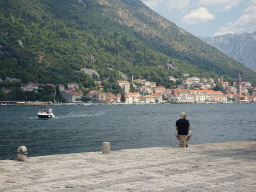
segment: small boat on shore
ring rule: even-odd
[[[40,119],[43,118],[53,118],[56,116],[54,116],[52,108],[50,106],[48,110],[45,109],[45,106],[42,112],[40,109],[39,112],[37,114]]]

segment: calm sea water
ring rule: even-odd
[[[179,145],[175,135],[175,123],[182,111],[186,112],[191,125],[193,136],[189,143],[191,144],[246,140],[251,140],[256,139],[256,104],[168,104],[160,105],[101,105],[69,106],[64,105],[53,107],[56,118],[44,120],[39,120],[36,114],[39,109],[39,106],[0,106],[0,160],[8,159],[17,157],[17,147],[24,145],[27,147],[29,156],[38,156],[56,154],[98,151],[102,151],[102,142],[111,142],[111,150]]]

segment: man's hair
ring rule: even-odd
[[[184,112],[182,112],[180,115],[181,119],[182,118],[187,114]]]

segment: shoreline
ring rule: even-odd
[[[23,162],[12,160],[0,160],[0,191],[96,191],[180,191],[184,190],[193,191],[254,191],[256,186],[255,164],[256,156],[256,140],[241,141],[218,143],[195,144],[191,145],[187,148],[180,148],[177,146],[172,146],[132,149],[127,149],[112,151],[108,154],[102,154],[102,152],[91,152],[53,155],[45,156],[29,157],[28,162]]]
[[[256,104],[254,103],[236,102],[224,102],[226,103],[213,102],[187,103],[170,103],[166,102],[158,103],[130,103],[132,104],[124,103],[61,103],[43,102],[22,102],[12,101],[6,101],[7,104],[0,103],[0,106],[54,106],[69,105],[67,106],[73,105],[95,105],[157,105],[168,104],[172,105],[179,104]],[[9,104],[8,102],[9,102],[11,103]]]

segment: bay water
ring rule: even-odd
[[[65,105],[53,106],[55,118],[41,120],[36,116],[40,106],[0,106],[0,160],[17,158],[17,148],[24,145],[28,148],[28,157],[49,155],[97,151],[102,151],[102,142],[110,142],[111,146],[111,150],[116,150],[136,148],[171,146],[178,145],[178,141],[175,136],[175,123],[181,112],[187,112],[187,118],[190,122],[191,128],[193,135],[188,144],[211,143],[232,141],[251,140],[256,139],[256,104],[155,104],[151,105]]]

